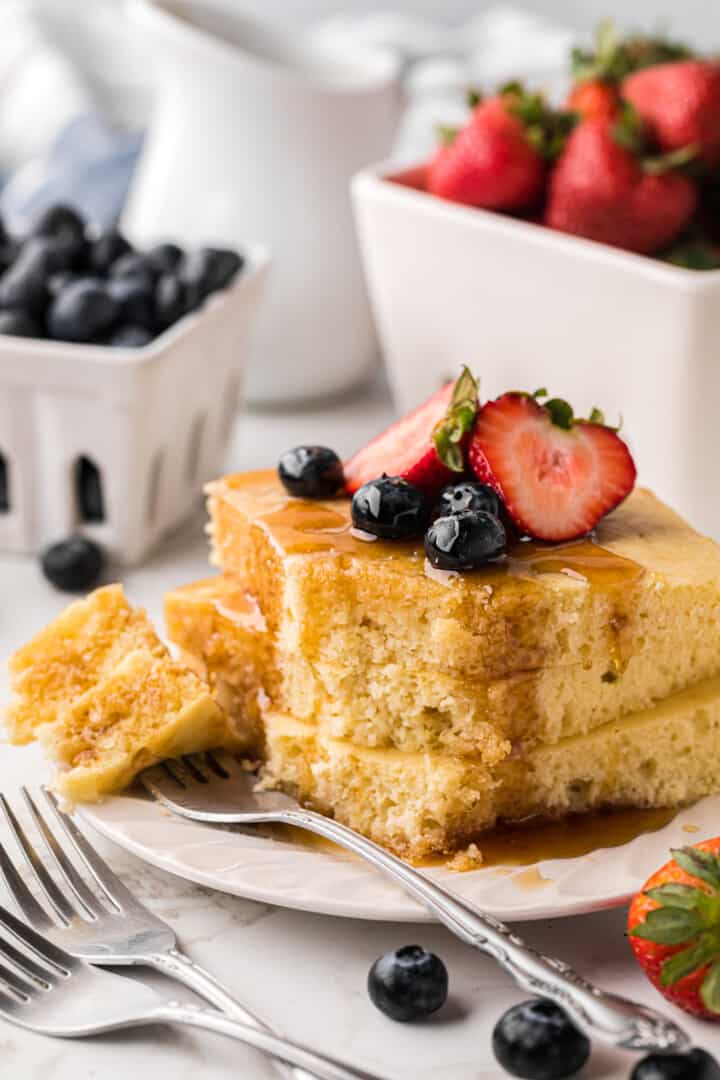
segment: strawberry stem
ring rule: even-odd
[[[465,463],[462,443],[473,427],[478,409],[478,382],[466,365],[455,383],[452,396],[445,415],[436,425],[432,435],[433,442],[440,461],[451,471],[460,473],[464,471]]]
[[[612,20],[602,20],[597,27],[594,49],[573,48],[571,55],[572,74],[576,82],[598,79],[612,83],[617,83],[634,71],[662,63],[691,58],[694,54],[687,46],[670,40],[636,35],[622,40]]]
[[[459,133],[459,129],[447,126],[439,125],[436,129],[441,144],[447,146],[451,145],[457,137]]]

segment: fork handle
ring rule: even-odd
[[[217,1012],[197,1006],[169,1002],[154,1010],[147,1018],[148,1022],[162,1022],[185,1025],[212,1031],[227,1036],[259,1050],[292,1066],[298,1067],[320,1080],[383,1080],[375,1074],[351,1067],[333,1058],[327,1057],[301,1045],[274,1035],[266,1029],[248,1025]]]
[[[241,1023],[272,1034],[272,1030],[246,1006],[238,1000],[212,975],[179,949],[173,948],[143,958],[143,962],[164,975],[182,983],[219,1010],[227,1016]],[[282,1067],[282,1074],[295,1080],[316,1080],[316,1077],[298,1068]]]
[[[642,1051],[680,1051],[691,1045],[688,1036],[680,1027],[657,1011],[597,988],[559,959],[543,955],[528,945],[500,921],[471,907],[453,893],[378,845],[336,821],[309,810],[292,809],[273,814],[273,819],[306,829],[333,841],[361,857],[393,878],[462,941],[491,956],[524,989],[536,995],[554,1000],[568,1012],[578,1027],[592,1037],[619,1048]]]

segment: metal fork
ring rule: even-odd
[[[425,875],[358,833],[336,821],[303,807],[295,800],[281,793],[255,791],[256,779],[225,751],[170,760],[143,772],[139,777],[147,790],[174,813],[193,820],[210,823],[249,825],[261,823],[281,823],[296,826],[327,838],[358,855],[395,880],[461,940],[494,958],[525,991],[554,1000],[564,1008],[580,1029],[596,1039],[619,1048],[642,1051],[674,1051],[686,1049],[691,1043],[684,1030],[655,1010],[595,987],[561,960],[540,954],[500,921],[476,909]]]
[[[74,956],[97,965],[146,965],[181,982],[226,1014],[246,1024],[267,1031],[271,1030],[214,978],[178,948],[176,935],[170,926],[147,908],[130,892],[59,805],[55,796],[43,787],[42,796],[60,828],[53,829],[30,792],[22,787],[23,796],[47,853],[44,861],[4,795],[0,794],[0,807],[30,870],[48,903],[52,918],[31,893],[4,846],[0,842],[0,874],[23,917],[36,930]],[[89,874],[101,896],[90,888],[78,870],[78,864]],[[58,870],[65,887],[61,889],[47,868],[46,863]],[[303,1072],[291,1069],[293,1080],[313,1080]]]
[[[184,1025],[212,1031],[235,1039],[283,1061],[307,1070],[322,1080],[380,1080],[376,1077],[253,1026],[241,1023],[213,1010],[166,1000],[148,985],[100,970],[72,956],[0,907],[0,1016],[15,1024],[42,1034],[73,1038],[156,1023]]]

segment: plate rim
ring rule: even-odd
[[[418,902],[408,896],[388,909],[375,909],[366,903],[353,904],[331,895],[326,901],[320,893],[312,898],[262,888],[248,882],[234,888],[228,880],[219,877],[218,873],[187,865],[166,851],[148,847],[102,816],[92,804],[76,808],[79,818],[107,839],[149,864],[180,878],[210,889],[265,904],[321,915],[375,922],[393,922],[409,924],[430,923],[436,921],[429,911],[425,911]],[[645,878],[641,873],[635,887],[595,896],[577,896],[565,898],[555,890],[545,903],[540,898],[526,907],[476,905],[494,917],[509,922],[523,922],[541,919],[559,919],[626,906]],[[595,849],[590,856],[607,851],[621,851],[651,835],[662,833],[677,823],[680,814],[694,807],[681,807],[671,821],[661,828],[640,835],[621,845]],[[217,833],[221,831],[215,827],[173,815],[178,821]],[[523,870],[565,860],[548,859],[529,864]],[[426,868],[427,876],[438,878],[438,869]],[[458,892],[460,901],[473,903],[472,898]],[[159,805],[143,797],[142,802],[150,806]],[[464,872],[463,879],[483,870]],[[578,856],[569,861],[575,862],[589,856]],[[110,799],[99,805],[106,805],[116,799]],[[447,882],[443,877],[442,884],[447,888]]]

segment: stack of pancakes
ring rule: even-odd
[[[461,574],[433,571],[424,560],[421,542],[379,541],[352,531],[349,500],[304,501],[288,497],[273,473],[230,475],[209,487],[213,557],[221,575],[174,591],[165,598],[168,633],[186,663],[210,682],[212,691],[245,739],[244,751],[263,760],[265,783],[279,786],[403,855],[416,859],[460,849],[498,822],[560,816],[606,806],[671,807],[720,789],[720,547],[695,532],[648,491],[639,490],[601,523],[593,540],[555,546],[518,542],[507,560],[487,569]]]

